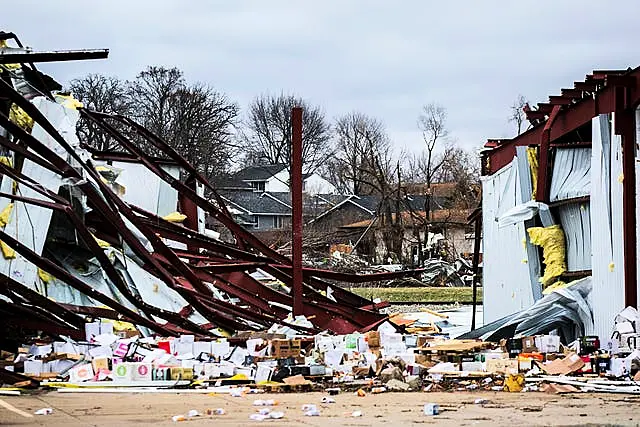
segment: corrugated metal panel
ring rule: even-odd
[[[590,205],[588,201],[584,203],[572,203],[564,205],[558,207],[558,215],[565,235],[567,256],[567,269],[571,272],[591,269],[591,237],[590,214]]]
[[[615,315],[624,308],[623,247],[622,203],[622,158],[620,137],[614,135],[612,141],[612,126],[606,114],[592,119],[592,142],[591,218],[592,271],[593,285],[590,301],[594,315],[594,333],[604,339],[610,336]]]
[[[483,288],[484,322],[487,323],[526,308],[533,304],[534,300],[529,275],[529,270],[525,245],[525,232],[523,223],[507,226],[499,229],[497,220],[501,215],[522,202],[518,177],[517,162],[515,158],[512,163],[493,175],[483,178]]]
[[[528,233],[525,233],[526,245],[530,282],[532,293],[534,300],[542,299],[542,287],[539,278],[541,275],[541,263],[538,248],[531,243]],[[526,153],[527,147],[516,147],[516,159],[518,166],[518,172],[521,200],[526,203],[526,201],[531,199],[533,188],[529,162]],[[535,226],[535,219],[523,221],[525,229]]]
[[[558,148],[556,151],[550,190],[550,202],[585,196],[590,195],[591,177],[591,148]]]

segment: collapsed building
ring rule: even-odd
[[[294,264],[236,223],[213,186],[163,140],[129,118],[84,109],[73,97],[52,91],[60,86],[38,70],[33,63],[106,58],[108,50],[36,52],[24,47],[12,32],[0,34],[0,144],[3,154],[0,160],[0,248],[0,309],[4,327],[83,338],[85,321],[96,318],[112,319],[132,325],[143,335],[175,336],[185,332],[203,336],[226,336],[238,331],[263,330],[275,323],[293,322],[292,310],[298,302],[296,314],[309,320],[293,328],[309,333],[326,329],[339,334],[368,330],[387,319],[378,310],[384,303],[375,304],[338,286],[336,282],[368,282],[418,274],[418,271],[355,275],[302,267],[303,290],[293,285]],[[120,144],[120,151],[98,152],[77,137],[76,124],[82,117]],[[205,228],[205,214],[225,226],[234,238],[232,243],[220,240],[218,235]],[[250,274],[259,269],[275,277],[285,286],[275,289],[258,281]],[[150,156],[145,147],[152,147],[163,156]]]
[[[520,322],[528,322],[527,333],[540,332],[568,324],[577,324],[582,335],[597,335],[604,341],[612,335],[611,319],[626,306],[637,307],[640,269],[638,265],[638,176],[638,138],[640,126],[640,67],[635,69],[594,71],[581,81],[533,109],[525,107],[526,115],[531,124],[529,129],[513,139],[488,141],[482,156],[482,202],[483,288],[485,325],[492,322],[498,327],[530,307],[544,308],[520,317]],[[561,293],[540,303],[552,289],[561,289]],[[578,287],[566,286],[577,281]]]

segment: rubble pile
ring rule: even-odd
[[[640,315],[629,307],[618,318],[616,330],[621,332],[617,338],[602,342],[596,336],[584,336],[569,345],[563,345],[558,335],[542,335],[504,339],[500,343],[453,339],[441,333],[400,333],[399,325],[386,321],[370,332],[337,335],[326,332],[312,335],[300,335],[287,326],[275,325],[266,332],[248,332],[235,337],[204,340],[191,335],[172,337],[141,337],[131,332],[117,331],[110,322],[94,322],[85,324],[85,340],[42,341],[20,347],[18,354],[2,353],[4,371],[15,376],[14,384],[3,374],[0,378],[9,385],[30,386],[32,380],[67,393],[98,386],[122,392],[143,388],[155,390],[170,388],[195,392],[214,392],[240,396],[250,393],[324,390],[331,394],[353,392],[365,396],[369,393],[416,391],[488,391],[565,393],[583,391],[638,394],[640,390],[640,352],[633,346]],[[300,317],[293,321],[302,326],[308,319]]]

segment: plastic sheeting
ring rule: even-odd
[[[586,196],[590,195],[591,185],[591,164],[592,148],[557,148],[556,151],[550,189],[550,202]]]
[[[498,218],[498,227],[501,228],[529,220],[535,217],[543,204],[532,200],[523,204],[515,206]]]
[[[574,203],[558,206],[557,210],[559,219],[565,234],[567,270],[570,272],[591,270],[591,235],[590,202],[584,202],[582,203]]]
[[[534,301],[531,282],[526,279],[530,276],[527,253],[525,245],[526,237],[523,222],[499,228],[498,219],[508,211],[523,202],[519,186],[517,162],[515,158],[513,162],[493,175],[482,178],[483,194],[482,208],[483,216],[483,288],[484,322],[487,323],[530,306]]]

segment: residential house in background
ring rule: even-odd
[[[334,186],[316,174],[306,174],[304,178],[303,208],[305,242],[313,242],[314,249],[328,254],[331,246],[338,245],[347,248],[357,243],[357,253],[373,262],[386,262],[390,251],[386,246],[384,233],[388,233],[380,216],[381,197],[374,195],[337,195]],[[426,227],[425,215],[426,189],[422,187],[404,188],[403,191],[416,190],[423,194],[406,194],[399,204],[403,234],[402,253],[394,254],[394,261],[415,262],[421,249],[423,259],[431,256],[442,257],[445,250],[449,259],[460,256],[469,257],[472,251],[473,237],[466,222],[469,210],[458,205],[456,183],[440,183],[431,185],[429,239],[425,239]],[[260,235],[261,239],[276,246],[289,240],[292,210],[286,165],[251,166],[243,169],[224,183],[219,184],[219,193],[236,221],[250,231]]]
[[[255,165],[247,167],[237,172],[233,177],[233,181],[236,183],[252,189],[257,192],[263,192],[284,193],[289,192],[289,173],[286,164],[275,164],[271,165]],[[328,181],[316,173],[307,173],[303,175],[303,192],[313,194],[337,194],[336,187]]]

